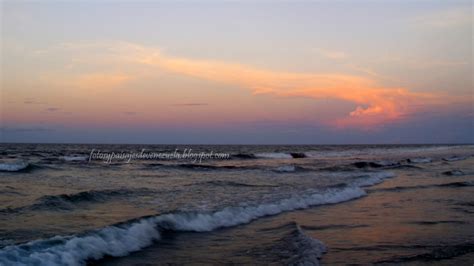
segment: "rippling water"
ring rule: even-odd
[[[51,265],[109,264],[114,265],[185,263],[303,264],[334,263],[428,263],[436,262],[472,264],[474,257],[474,188],[474,146],[465,145],[357,146],[201,146],[0,144],[0,264]],[[110,163],[100,160],[89,160],[90,151],[115,152],[139,152],[143,149],[153,153],[190,149],[194,152],[217,152],[230,154],[230,159],[197,161],[189,160],[114,160]]]

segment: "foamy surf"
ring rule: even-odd
[[[357,186],[362,187],[372,186],[383,182],[385,179],[395,177],[395,176],[396,175],[391,172],[376,172],[378,173],[373,173],[367,176],[364,176],[356,177],[356,179],[352,184]]]
[[[64,156],[60,158],[65,161],[72,162],[77,161],[75,162],[85,161],[89,158],[85,156],[76,155],[72,155],[70,156]]]
[[[0,163],[0,171],[11,172],[15,172],[27,169],[29,167],[29,163],[28,163],[24,161],[11,161],[9,162],[4,162]]]
[[[298,250],[297,255],[292,257],[288,264],[291,265],[295,265],[306,266],[313,265],[315,266],[320,265],[319,261],[323,254],[327,252],[327,249],[323,242],[319,240],[306,235],[299,225],[296,225],[296,233],[293,239],[292,244]]]
[[[291,154],[287,153],[258,153],[254,155],[258,158],[276,159],[292,159],[293,157]]]
[[[430,163],[434,160],[431,158],[423,157],[421,158],[411,158],[407,160],[410,163]]]
[[[319,240],[308,235],[305,232],[295,221],[287,224],[273,228],[263,229],[270,234],[281,236],[280,238],[276,239],[271,243],[252,248],[246,252],[251,254],[254,257],[278,257],[278,263],[284,265],[319,265],[320,259],[327,250],[325,244]],[[269,260],[260,262],[258,263],[263,265],[270,264],[274,264],[274,261]]]
[[[204,232],[226,227],[230,227],[248,223],[259,218],[288,211],[307,208],[311,206],[339,203],[364,196],[366,192],[359,187],[352,186],[339,189],[328,189],[322,192],[303,195],[297,195],[277,202],[244,207],[228,207],[218,211],[209,213],[172,213],[144,218],[127,223],[110,226],[81,235],[73,236],[58,236],[44,240],[37,240],[24,244],[6,247],[0,250],[0,264],[5,265],[85,265],[87,261],[100,259],[106,256],[118,257],[127,255],[150,245],[155,241],[160,239],[161,230],[187,231]]]
[[[283,165],[285,166],[281,166],[275,169],[276,172],[294,172],[296,171],[296,167],[292,165]]]

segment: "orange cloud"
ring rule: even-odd
[[[170,71],[193,77],[236,85],[250,90],[256,94],[264,93],[285,97],[308,97],[316,99],[330,98],[343,100],[355,103],[357,107],[344,118],[329,122],[337,126],[360,125],[368,127],[382,123],[397,120],[414,111],[413,107],[438,101],[439,97],[426,93],[416,93],[404,88],[390,88],[382,87],[373,80],[368,78],[350,75],[336,74],[319,74],[280,72],[259,69],[244,65],[214,61],[185,59],[166,56],[154,51],[153,55],[140,59],[141,63],[160,67]]]
[[[88,58],[90,62],[101,62],[101,66],[108,61],[112,67],[118,63],[123,67],[127,66],[134,70],[123,74],[92,74],[82,75],[72,81],[81,88],[104,88],[116,87],[132,79],[140,79],[145,78],[157,68],[163,70],[210,81],[225,83],[247,89],[254,94],[268,94],[283,97],[303,97],[317,99],[337,99],[347,101],[355,104],[355,108],[344,117],[337,119],[330,120],[319,119],[338,127],[353,126],[361,126],[369,128],[381,124],[403,119],[421,107],[450,101],[452,97],[442,97],[436,94],[413,92],[406,88],[388,87],[382,86],[372,78],[353,75],[326,73],[300,73],[277,71],[256,68],[251,66],[217,61],[182,58],[165,55],[158,49],[128,43],[120,42],[118,43],[89,43],[69,44],[60,49],[74,50],[74,53],[93,50],[94,58]]]

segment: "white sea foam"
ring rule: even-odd
[[[156,217],[158,222],[165,221],[170,222],[175,226],[177,230],[192,231],[211,231],[218,228],[224,227],[228,227],[247,223],[255,219],[266,216],[278,214],[282,212],[307,208],[311,206],[336,203],[346,201],[366,195],[365,191],[358,187],[347,187],[343,189],[330,189],[322,193],[315,193],[303,196],[296,196],[282,200],[278,202],[245,207],[228,207],[213,213],[179,214],[172,213]]]
[[[359,177],[354,181],[352,183],[353,185],[361,187],[370,186],[374,186],[372,185],[378,184],[384,181],[385,179],[394,177],[395,176],[393,173],[389,172],[376,172],[368,175]]]
[[[411,163],[428,163],[432,162],[432,159],[430,158],[411,158],[407,160]]]
[[[29,165],[27,162],[23,161],[12,161],[8,162],[1,162],[0,165],[0,171],[14,172],[22,170],[27,168]]]
[[[305,234],[298,224],[297,229],[298,234],[293,244],[295,245],[298,250],[298,256],[294,256],[291,261],[288,262],[289,265],[303,265],[307,266],[312,265],[320,265],[319,260],[322,256],[327,250],[326,246],[319,240],[311,237]]]
[[[54,237],[50,239],[33,241],[26,244],[5,247],[0,252],[0,265],[83,265],[89,260],[96,260],[106,256],[123,256],[148,246],[154,241],[160,238],[159,225],[166,225],[176,231],[194,231],[198,232],[209,231],[219,228],[240,225],[265,216],[278,214],[282,212],[306,208],[316,205],[329,204],[346,201],[366,195],[366,192],[359,187],[346,187],[342,189],[329,189],[323,192],[304,195],[298,195],[272,203],[243,207],[228,207],[216,212],[208,213],[173,213],[145,218],[127,225],[110,226],[81,236]]]
[[[73,266],[78,265],[84,265],[86,260],[99,259],[106,255],[113,256],[125,256],[131,252],[140,250],[144,247],[149,246],[154,240],[159,239],[160,235],[158,230],[152,220],[148,219],[143,219],[124,228],[116,226],[110,226],[84,236],[70,236],[64,237],[58,236],[45,240],[39,240],[16,246],[10,246],[6,247],[0,251],[0,265],[69,265]]]
[[[74,155],[72,156],[64,156],[61,158],[65,161],[86,161],[88,158],[85,156]]]
[[[296,167],[292,165],[283,165],[285,166],[281,166],[277,168],[276,169],[277,172],[294,172],[296,171]]]
[[[254,155],[259,158],[279,159],[291,159],[294,157],[290,154],[286,153],[258,153]]]

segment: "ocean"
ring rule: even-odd
[[[0,144],[0,265],[158,265],[209,264],[280,265],[359,264],[472,265],[474,261],[474,145],[302,145],[292,146],[270,145],[115,145],[43,144]],[[152,158],[143,158],[143,153],[165,155]]]

